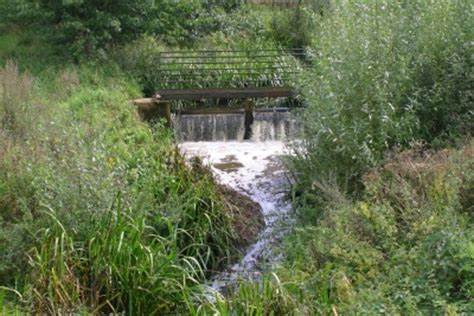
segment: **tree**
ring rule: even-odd
[[[66,45],[75,55],[89,55],[93,53],[104,53],[115,45],[134,40],[144,34],[152,35],[162,40],[173,44],[188,43],[204,30],[211,30],[215,23],[212,18],[212,10],[218,7],[225,10],[230,10],[238,6],[240,0],[229,1],[213,0],[202,1],[196,0],[177,1],[172,0],[33,0],[16,1],[28,2],[37,8],[39,13],[38,22],[50,32],[54,40]]]

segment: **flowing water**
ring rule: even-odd
[[[244,140],[245,132],[245,115],[237,113],[229,114],[192,114],[176,115],[173,122],[179,140],[184,142],[189,141],[193,142],[204,141],[240,141]],[[298,124],[290,112],[279,110],[270,110],[266,111],[258,111],[254,112],[254,121],[252,125],[252,133],[251,140],[258,142],[279,140],[277,141],[284,141],[292,138],[298,129]]]
[[[289,112],[274,112],[254,112],[254,121],[252,125],[252,136],[250,140],[243,140],[245,132],[244,114],[187,115],[175,118],[175,126],[178,136],[181,140],[180,149],[187,157],[198,156],[202,158],[204,163],[210,165],[212,171],[220,183],[231,187],[241,193],[246,195],[261,205],[266,225],[255,244],[249,247],[246,252],[244,258],[226,271],[214,277],[212,287],[220,291],[233,283],[237,279],[256,279],[265,266],[277,262],[279,258],[276,249],[281,239],[292,223],[290,212],[290,204],[285,198],[288,191],[289,178],[280,157],[290,154],[287,148],[286,143],[297,129],[297,125]]]

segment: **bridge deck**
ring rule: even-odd
[[[291,97],[293,94],[293,89],[286,87],[260,87],[256,88],[252,87],[253,88],[214,88],[192,89],[166,89],[158,90],[155,96],[156,100],[198,100],[214,98],[215,99],[220,99],[231,98],[235,99],[258,98],[268,98]]]

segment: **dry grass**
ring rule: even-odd
[[[8,61],[5,67],[0,69],[0,125],[4,132],[14,139],[24,137],[33,123],[33,117],[37,114],[29,112],[35,109],[28,108],[32,99],[33,81],[31,76],[27,73],[20,74],[18,67],[14,62]]]

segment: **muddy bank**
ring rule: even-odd
[[[236,246],[243,252],[247,247],[256,242],[258,236],[265,226],[264,216],[263,215],[261,206],[250,198],[225,185],[219,185],[218,189],[226,203],[226,205],[232,216],[232,224],[236,234],[237,234]]]

